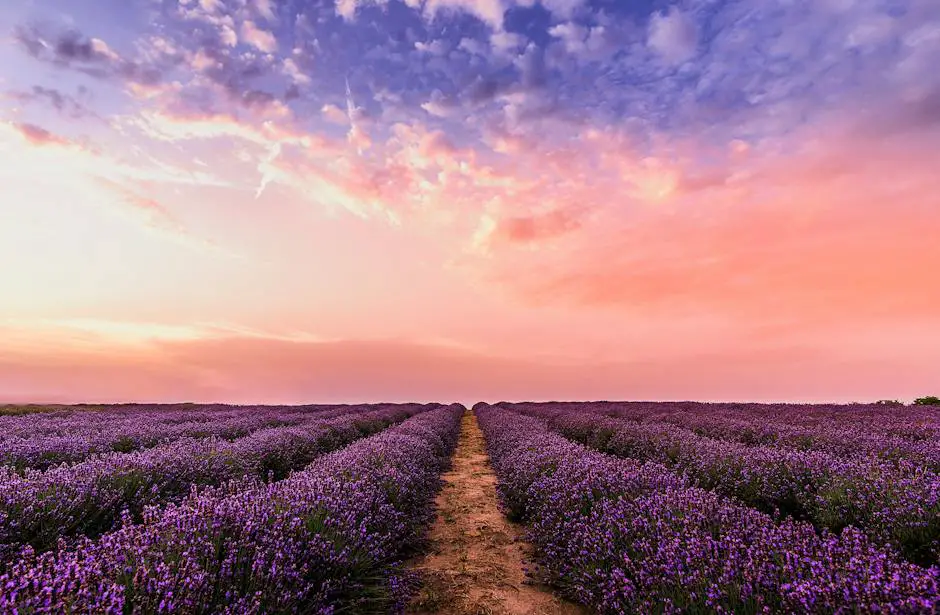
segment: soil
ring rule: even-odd
[[[485,450],[483,435],[472,412],[467,411],[462,419],[461,430],[451,470],[443,476],[444,485],[436,500],[437,518],[429,534],[430,545],[427,555],[414,567],[424,579],[423,587],[409,607],[408,613],[419,614],[486,615],[579,615],[587,612],[553,595],[548,587],[533,583],[524,573],[525,562],[529,561],[530,546],[522,540],[523,529],[508,521],[498,508],[496,493],[496,479]]]

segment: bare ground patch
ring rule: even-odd
[[[522,529],[509,522],[497,508],[496,479],[485,451],[483,436],[472,411],[464,415],[451,471],[443,476],[445,484],[436,501],[438,515],[429,536],[429,553],[414,567],[424,576],[424,585],[409,607],[408,612],[419,614],[490,615],[577,615],[586,611],[553,595],[547,587],[534,584],[526,576],[523,569],[528,558],[528,545],[521,540]]]

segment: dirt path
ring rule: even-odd
[[[462,420],[461,431],[451,470],[443,476],[445,484],[436,501],[438,516],[430,534],[430,552],[416,568],[425,576],[425,585],[409,609],[408,613],[470,615],[575,615],[586,612],[553,596],[547,588],[531,584],[526,578],[523,569],[527,545],[520,540],[523,530],[508,521],[498,509],[496,495],[496,479],[485,451],[483,435],[472,412],[468,411]]]

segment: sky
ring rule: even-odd
[[[596,399],[850,401],[938,394],[940,382],[940,2],[924,0],[8,0],[0,3],[0,402],[217,401],[252,403]]]

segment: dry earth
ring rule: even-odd
[[[470,615],[577,615],[585,611],[554,596],[547,587],[532,584],[523,571],[529,547],[522,539],[522,529],[508,521],[497,507],[496,480],[484,447],[484,439],[474,414],[468,410],[462,420],[461,431],[451,470],[443,476],[445,484],[437,499],[437,518],[431,531],[429,553],[415,568],[424,576],[424,586],[409,608],[408,613]]]

